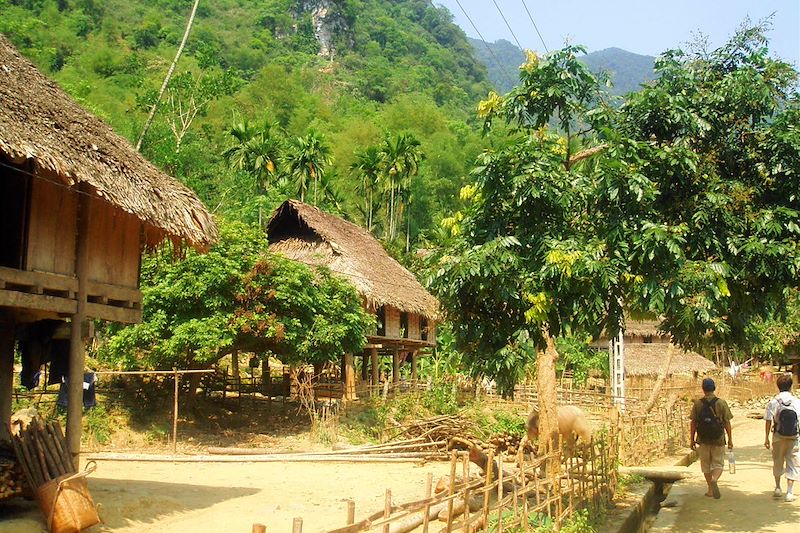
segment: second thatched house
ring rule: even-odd
[[[351,282],[362,296],[365,309],[376,315],[377,328],[368,338],[362,368],[362,380],[366,381],[370,376],[366,369],[371,366],[371,382],[377,386],[379,379],[378,356],[385,355],[393,357],[393,382],[399,381],[399,366],[401,361],[408,360],[411,364],[412,380],[416,378],[416,360],[420,351],[435,346],[438,302],[418,281],[413,274],[388,255],[380,243],[365,229],[299,201],[287,199],[272,215],[267,231],[271,250],[294,260],[312,265],[323,265]]]

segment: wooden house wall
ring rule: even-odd
[[[42,179],[35,179],[32,183],[26,264],[26,269],[69,275],[74,274],[75,264],[77,194],[55,183]]]
[[[134,216],[115,208],[110,204],[99,199],[92,199],[90,209],[91,213],[88,240],[88,280],[131,288],[138,288],[141,243],[141,222]]]
[[[420,339],[420,316],[416,314],[408,313],[408,333],[407,338],[412,339]]]
[[[400,338],[400,311],[396,308],[387,305],[385,308],[385,336],[387,337]]]

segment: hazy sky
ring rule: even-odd
[[[568,39],[574,44],[584,44],[590,52],[610,47],[618,47],[640,54],[657,55],[667,49],[678,47],[690,40],[698,31],[708,36],[713,47],[723,44],[747,16],[755,22],[774,13],[772,30],[769,34],[772,54],[800,66],[800,1],[796,0],[621,0],[606,1],[590,0],[522,0],[460,0],[461,4],[487,42],[502,38],[514,43],[513,38],[494,3],[496,1],[523,47],[541,51],[543,48],[524,6],[530,11],[549,49],[558,48]],[[435,4],[447,7],[454,16],[455,20],[469,36],[479,38],[456,0],[433,0]]]

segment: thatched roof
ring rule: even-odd
[[[658,375],[661,371],[666,360],[669,343],[630,343],[626,342],[624,346],[625,350],[625,371],[628,376]],[[694,352],[685,352],[677,347],[671,347],[674,351],[668,374],[689,374],[694,372],[705,373],[715,369],[716,365],[708,359]]]
[[[649,336],[663,336],[659,331],[660,320],[639,320],[627,319],[625,323],[625,335],[640,336],[644,337]]]
[[[380,243],[366,230],[356,225],[324,212],[317,208],[295,200],[286,200],[273,214],[267,229],[270,245],[270,249],[285,256],[305,263],[328,266],[332,271],[341,274],[351,281],[370,306],[390,305],[402,311],[419,314],[434,319],[437,315],[438,303],[434,297],[428,293],[410,272],[388,255]]]
[[[17,164],[30,163],[35,174],[57,180],[70,188],[84,183],[87,191],[136,216],[144,223],[146,243],[153,245],[168,237],[176,241],[184,241],[197,248],[206,248],[217,239],[217,228],[208,210],[191,190],[162,172],[138,153],[127,140],[113,132],[111,128],[81,107],[53,82],[47,78],[17,52],[4,36],[0,34],[0,155]]]

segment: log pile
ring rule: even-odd
[[[421,420],[415,420],[405,424],[397,424],[396,430],[389,440],[394,441],[401,438],[418,438],[433,442],[445,442],[454,437],[472,438],[477,432],[475,424],[468,419],[460,415],[441,415]]]
[[[16,497],[23,496],[26,489],[23,472],[19,464],[14,461],[0,457],[0,501],[8,500]]]
[[[496,454],[503,452],[509,455],[516,456],[521,445],[523,445],[523,452],[533,452],[534,450],[532,446],[527,442],[523,443],[523,436],[517,435],[506,434],[493,435],[489,440],[489,444],[493,447]]]
[[[50,481],[66,474],[71,474],[76,472],[71,460],[60,424],[56,420],[45,421],[35,413],[25,413],[21,415],[16,415],[11,425],[12,442],[15,452],[28,484],[35,490]]]

